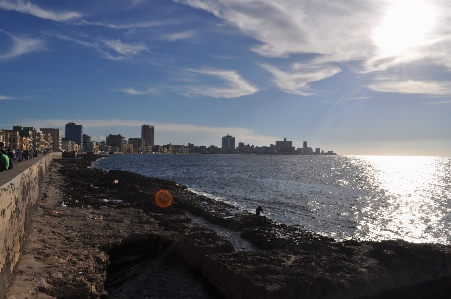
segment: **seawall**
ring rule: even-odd
[[[26,230],[30,223],[32,209],[38,198],[43,185],[44,175],[48,169],[52,159],[61,157],[61,153],[52,153],[45,155],[39,155],[33,159],[14,164],[14,168],[11,170],[0,172],[0,297],[4,296],[4,293],[12,276],[13,271],[18,261],[21,254],[26,236]]]

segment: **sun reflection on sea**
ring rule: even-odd
[[[445,175],[444,168],[439,165],[443,162],[439,157],[402,157],[372,156],[361,158],[373,166],[371,170],[375,185],[385,191],[385,197],[378,200],[383,202],[368,202],[367,206],[362,209],[361,213],[365,216],[360,219],[358,226],[359,232],[366,232],[359,237],[374,240],[402,238],[407,241],[414,242],[435,242],[446,243],[450,242],[436,229],[443,226],[442,219],[450,213],[449,209],[438,200],[442,195],[434,197],[434,191]]]

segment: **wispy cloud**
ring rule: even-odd
[[[145,45],[140,43],[136,44],[128,44],[124,43],[120,40],[103,40],[103,42],[106,46],[124,56],[130,57],[135,55],[143,51],[147,51],[148,50],[146,46]]]
[[[433,81],[424,81],[406,80],[402,80],[395,78],[384,78],[377,81],[373,83],[368,85],[367,87],[373,90],[381,92],[395,93],[416,94],[422,94],[442,96],[451,94],[451,85],[449,82]]]
[[[319,0],[314,1],[281,0],[277,1],[246,1],[226,0],[222,1],[188,0],[178,0],[181,2],[196,8],[205,10],[224,20],[240,29],[244,33],[262,43],[252,49],[264,56],[275,57],[285,57],[292,53],[317,53],[327,55],[332,55],[338,60],[346,60],[360,58],[368,52],[368,46],[363,46],[369,42],[368,33],[375,19],[374,15],[383,10],[384,6],[372,1],[361,2],[340,0],[334,1]]]
[[[445,100],[443,101],[431,102],[425,104],[432,105],[447,105],[451,104],[451,100]]]
[[[0,3],[0,9],[16,11],[26,14],[29,14],[40,18],[53,20],[56,21],[67,21],[77,19],[82,17],[81,13],[73,12],[55,12],[50,10],[46,10],[30,2],[20,0],[12,1],[2,0]]]
[[[41,51],[45,49],[45,44],[44,40],[32,38],[13,35],[1,29],[0,32],[4,33],[10,37],[12,41],[12,44],[6,53],[0,53],[0,59],[7,59],[12,58],[33,52]]]
[[[56,33],[49,32],[45,33],[50,36],[55,37],[59,39],[71,42],[76,43],[85,47],[91,48],[95,49],[100,52],[103,56],[105,58],[113,60],[120,60],[125,58],[129,58],[137,55],[142,52],[148,51],[148,48],[144,44],[140,43],[132,44],[124,43],[120,40],[110,40],[104,39],[92,40],[85,40],[77,37],[73,37]],[[112,49],[115,52],[111,52]]]
[[[251,49],[263,56],[272,57],[288,57],[293,54],[301,54],[305,53],[316,54],[311,62],[318,64],[333,62],[352,62],[357,66],[352,70],[364,73],[386,71],[401,65],[422,61],[441,66],[445,66],[451,69],[451,12],[447,1],[383,1],[375,0],[359,1],[339,0],[333,1],[325,0],[307,1],[289,0],[267,1],[260,0],[250,1],[224,0],[220,1],[208,0],[174,0],[195,8],[207,11],[235,27],[257,42]],[[299,84],[292,74],[268,67],[275,76],[287,78],[291,83],[277,82],[288,92],[309,94],[298,88]],[[386,89],[379,83],[374,85],[375,89]],[[437,93],[437,87],[425,89]],[[395,88],[386,87],[394,92]]]
[[[0,95],[0,100],[13,100],[14,98],[8,96]]]
[[[348,98],[345,100],[362,100],[371,99],[371,97],[367,96],[363,96],[359,97],[354,97]]]
[[[313,65],[293,64],[289,71],[283,71],[273,66],[267,65],[261,65],[273,75],[273,82],[284,92],[306,96],[314,94],[310,89],[309,84],[310,82],[319,81],[332,76],[340,72],[342,70],[338,67],[323,65]]]
[[[194,31],[183,31],[185,32],[180,32],[164,35],[162,38],[169,41],[173,41],[185,39],[189,39],[193,38],[196,34],[196,32]]]
[[[212,97],[217,98],[235,98],[255,93],[259,90],[249,83],[240,76],[237,71],[221,70],[216,70],[200,69],[198,70],[190,69],[189,72],[215,77],[221,79],[223,83],[220,84],[223,86],[225,82],[226,87],[194,86],[190,87],[186,94],[190,96],[195,95],[203,95]]]
[[[160,27],[164,26],[180,24],[180,20],[171,19],[159,20],[150,21],[146,21],[131,23],[123,23],[123,24],[108,22],[90,21],[83,19],[75,23],[77,25],[87,25],[104,27],[114,29],[136,29],[143,28]]]
[[[158,94],[158,91],[156,89],[152,88],[150,88],[146,90],[139,90],[133,89],[129,88],[131,89],[123,89],[122,91],[130,95],[143,95],[154,94]]]

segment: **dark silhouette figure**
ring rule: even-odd
[[[259,205],[256,209],[256,215],[259,216],[261,212],[262,214],[263,212],[263,210],[261,206]]]

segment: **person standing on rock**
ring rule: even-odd
[[[261,206],[259,204],[258,207],[256,209],[256,215],[259,216],[260,216],[261,213],[263,213],[263,210]]]

